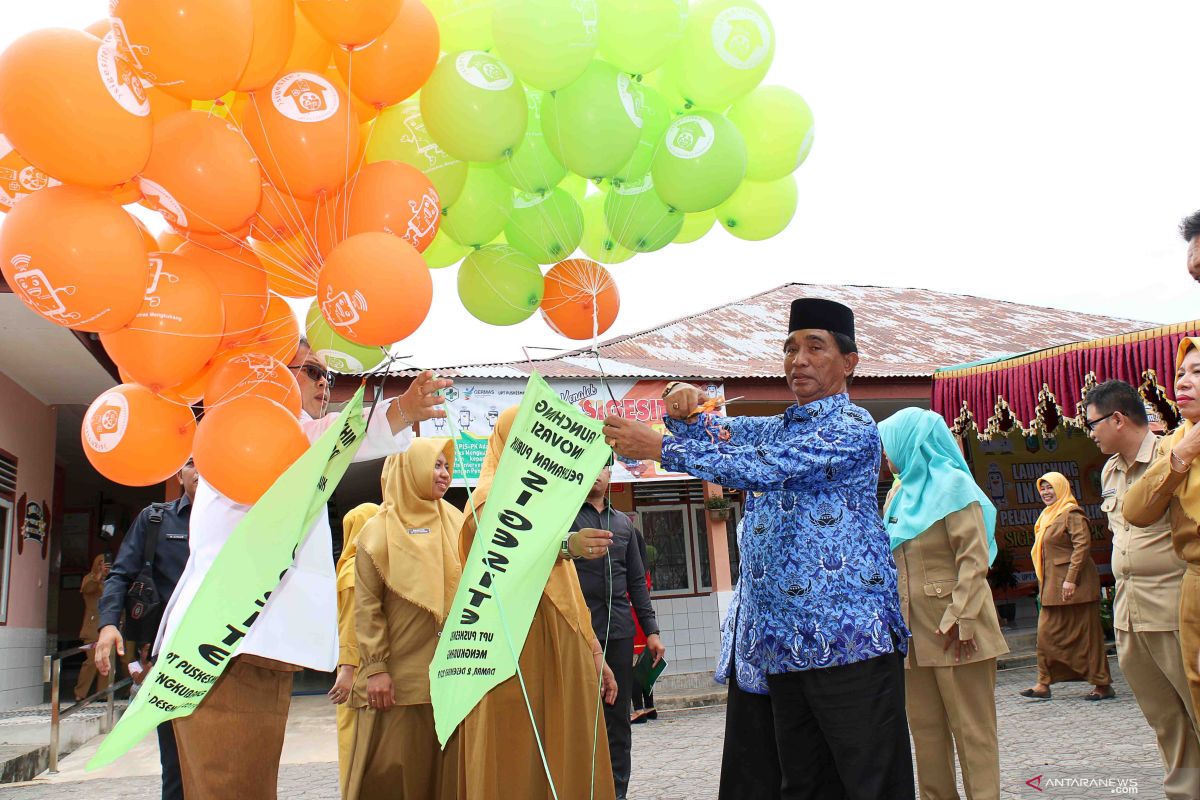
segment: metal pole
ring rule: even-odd
[[[52,661],[50,678],[51,688],[50,704],[51,708],[51,722],[49,764],[49,774],[58,774],[59,736],[59,703],[61,660],[57,658]]]
[[[117,666],[117,657],[116,648],[113,648],[110,657],[110,673],[107,691],[107,704],[105,722],[105,733],[111,731],[114,726],[114,704],[115,692],[114,687],[118,679]]]

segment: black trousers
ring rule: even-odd
[[[719,800],[914,800],[915,789],[904,694],[903,659],[895,652],[849,665],[768,676],[768,695],[751,694],[739,689],[735,678],[730,678]]]
[[[183,786],[177,747],[173,729],[172,722],[168,721],[157,726],[157,731],[160,753],[160,761],[162,772],[162,800],[184,800]]]
[[[608,640],[605,657],[606,662],[613,672],[618,686],[618,694],[615,704],[603,706],[612,768],[617,800],[625,800],[631,773],[631,724],[630,715],[632,682],[633,638]]]

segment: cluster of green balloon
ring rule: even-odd
[[[569,259],[577,249],[596,262],[616,265],[638,254],[699,240],[718,222],[736,237],[755,241],[779,234],[796,214],[797,188],[792,174],[807,157],[813,141],[813,114],[803,99],[789,88],[762,85],[777,46],[769,17],[754,0],[671,0],[431,0],[427,3],[438,21],[444,55],[418,97],[384,111],[374,123],[366,160],[399,160],[419,167],[431,178],[443,201],[442,228],[424,256],[433,269],[460,263],[458,279],[460,299],[474,316],[498,326],[520,322],[536,311],[541,291],[541,267]]]

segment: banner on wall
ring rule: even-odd
[[[447,414],[452,418],[453,426],[442,419],[424,421],[420,426],[421,436],[450,436],[452,428],[458,432],[457,453],[453,486],[474,485],[478,479],[489,437],[502,410],[521,403],[526,384],[524,380],[480,380],[456,379],[455,385],[445,392]],[[604,380],[548,380],[551,390],[563,401],[577,407],[590,417],[600,421],[610,413],[648,423],[657,431],[665,431],[663,420],[665,405],[661,398],[667,380]],[[688,475],[664,471],[658,462],[617,459],[611,479],[615,483],[688,479]],[[723,395],[723,384],[715,382],[700,385],[710,396]]]
[[[1111,535],[1106,516],[1101,509],[1101,473],[1107,458],[1084,432],[1065,426],[1058,429],[1054,437],[1026,436],[1015,430],[1005,437],[982,441],[972,432],[966,439],[967,456],[977,483],[992,500],[998,511],[996,536],[998,548],[1006,548],[1012,553],[1018,586],[1014,593],[1028,594],[1038,591],[1030,553],[1033,542],[1034,525],[1044,506],[1035,483],[1046,472],[1057,471],[1068,477],[1074,493],[1092,524],[1092,555],[1101,575],[1111,575]]]

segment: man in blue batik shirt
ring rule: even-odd
[[[870,414],[849,402],[848,386],[858,361],[852,310],[830,300],[803,298],[792,303],[789,334],[784,344],[784,371],[797,402],[778,417],[724,417],[693,412],[706,397],[690,384],[670,384],[665,395],[671,437],[666,438],[643,424],[611,416],[605,423],[605,436],[620,456],[658,460],[666,468],[746,491],[747,502],[738,537],[741,558],[739,579],[725,622],[717,677],[725,682],[731,675],[719,800],[771,800],[786,798],[896,800],[915,797],[904,696],[903,661],[909,635],[900,612],[895,565],[876,502],[882,445]]]

